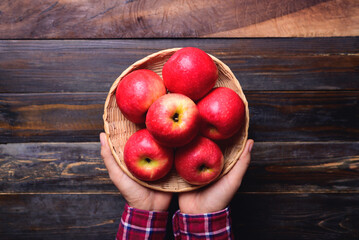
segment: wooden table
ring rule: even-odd
[[[100,156],[98,135],[103,129],[102,113],[105,98],[110,87],[119,74],[135,61],[161,49],[188,46],[199,47],[228,64],[240,82],[249,101],[250,115],[250,137],[255,140],[251,165],[240,189],[231,203],[233,227],[236,236],[241,239],[359,239],[359,3],[355,0],[284,0],[192,1],[105,0],[101,1],[2,0],[0,6],[0,239],[114,239],[125,202],[111,182]],[[174,212],[177,206],[174,198],[170,211]]]

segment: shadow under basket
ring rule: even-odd
[[[166,62],[179,48],[173,48],[160,51],[150,55],[138,61],[127,68],[116,80],[113,84],[109,92],[105,103],[103,119],[104,121],[104,128],[110,148],[115,159],[124,172],[131,178],[143,186],[160,191],[171,192],[182,192],[194,190],[204,186],[193,185],[188,183],[179,176],[173,167],[171,171],[162,179],[152,182],[146,182],[138,179],[130,173],[125,164],[123,157],[123,153],[124,147],[129,137],[138,130],[146,126],[135,124],[126,119],[118,107],[116,101],[116,89],[118,84],[126,75],[135,70],[142,69],[148,69],[153,71],[162,77],[162,67]],[[210,55],[217,66],[219,76],[217,81],[215,87],[227,87],[233,89],[241,98],[245,106],[245,122],[239,132],[229,139],[217,142],[221,149],[225,159],[224,167],[219,178],[228,173],[237,161],[243,150],[248,136],[249,118],[249,114],[248,103],[238,81],[228,66],[215,57]]]

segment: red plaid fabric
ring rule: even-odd
[[[157,212],[141,210],[131,207],[126,204],[125,209],[122,215],[121,220],[118,231],[116,236],[116,240],[134,239],[138,240],[143,239],[164,239],[166,232],[166,226],[167,222],[168,212]]]
[[[231,230],[231,224],[230,213],[228,208],[217,212],[212,213],[193,215],[195,214],[183,214],[177,211],[173,217],[173,229],[175,240],[185,239],[186,240],[209,239],[213,240],[228,239],[234,239],[233,234]]]
[[[212,239],[210,240],[234,239],[231,229],[231,222],[229,209],[227,207],[226,209],[213,213],[193,215],[191,214],[183,214],[178,211],[174,214],[172,224],[173,222],[173,229],[175,240],[179,240],[183,239],[188,240],[195,240],[199,239],[203,240]],[[156,239],[154,240],[164,239],[166,232],[166,228],[168,212],[159,212],[139,210],[129,206],[126,204],[121,220],[116,238],[118,240],[129,240]]]

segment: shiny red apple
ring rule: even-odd
[[[162,76],[166,87],[170,92],[183,94],[195,101],[205,96],[214,86],[218,77],[218,70],[216,65],[212,59],[207,53],[200,49],[192,47],[187,47],[181,49],[174,53],[164,65],[162,71]]]
[[[243,102],[237,93],[233,90],[229,88],[224,87],[215,88],[202,99],[197,104],[200,115],[202,120],[201,129],[201,133],[202,135],[214,140],[219,140],[228,138],[234,135],[243,125],[245,121],[245,106]]]
[[[202,185],[207,184],[211,182],[217,178],[220,174],[223,168],[224,164],[224,158],[222,153],[218,145],[209,139],[201,136],[198,136],[191,142],[183,147],[177,149],[175,155],[175,167],[178,173],[183,179],[191,184],[198,185]]]
[[[192,140],[199,132],[200,116],[196,104],[191,99],[182,94],[170,93],[161,97],[152,104],[147,112],[146,121],[146,126],[148,130],[152,135],[156,141],[165,146],[174,147],[183,146]]]
[[[144,123],[145,119],[146,113],[151,104],[161,96],[166,94],[166,89],[164,85],[163,81],[159,75],[152,71],[147,69],[140,69],[132,72],[125,76],[119,83],[117,87],[116,94],[116,101],[118,106],[125,117],[129,120],[137,124]]]
[[[124,150],[124,161],[129,171],[137,178],[141,180],[148,181],[154,181],[159,179],[165,176],[169,172],[172,167],[174,154],[172,148],[167,148],[158,144],[153,138],[151,134],[145,129],[141,129],[133,134],[128,140],[125,145]]]

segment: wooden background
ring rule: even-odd
[[[100,156],[99,134],[103,129],[102,117],[104,101],[110,87],[119,74],[135,61],[149,54],[166,48],[190,46],[199,47],[228,64],[240,82],[248,99],[251,117],[249,136],[255,140],[251,165],[240,189],[231,203],[233,228],[238,239],[359,239],[359,2],[355,0],[264,0],[212,1],[128,0],[78,1],[62,0],[2,0],[0,7],[0,239],[114,239],[125,202],[112,184]],[[174,198],[170,211],[174,212],[177,206]]]

